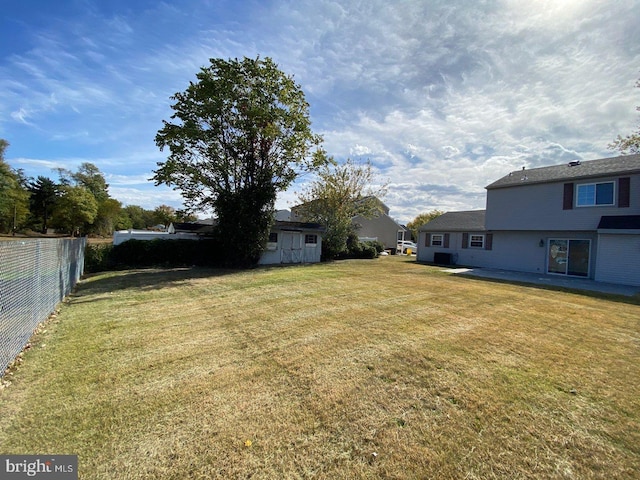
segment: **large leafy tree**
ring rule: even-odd
[[[78,235],[87,232],[93,224],[98,213],[98,204],[93,194],[83,186],[77,186],[63,185],[60,187],[61,195],[57,202],[52,221],[56,228],[66,231],[74,235]]]
[[[100,201],[96,201],[97,207],[97,213],[90,230],[100,235],[109,236],[116,230],[128,229],[132,227],[132,222],[123,210],[121,202],[112,198],[107,198]]]
[[[319,223],[326,229],[323,238],[323,258],[328,259],[334,258],[347,250],[347,240],[352,233],[356,233],[352,219],[358,215],[369,219],[380,214],[382,210],[378,198],[385,194],[386,185],[374,187],[375,176],[370,162],[359,164],[349,159],[343,164],[338,165],[331,157],[319,171],[316,179],[302,192],[298,194],[298,198],[302,204],[295,208],[295,215],[306,221]]]
[[[136,205],[130,205],[123,208],[124,213],[127,215],[131,222],[131,228],[136,229],[144,229],[150,227],[154,225],[153,211],[146,210],[140,206]]]
[[[325,160],[325,156],[316,154],[321,138],[312,132],[308,104],[299,85],[269,58],[240,60],[213,59],[196,74],[197,82],[191,83],[185,91],[174,95],[172,122],[165,121],[155,138],[159,149],[169,148],[170,153],[167,161],[159,163],[153,178],[157,184],[169,184],[181,192],[188,210],[212,210],[217,215],[220,240],[229,251],[233,263],[243,266],[257,262],[265,246],[273,219],[274,206],[277,193],[287,189],[302,171],[315,169]]]
[[[25,187],[26,180],[22,172],[13,170],[4,160],[4,153],[9,144],[6,140],[0,138],[0,231],[7,232],[15,231],[24,225],[28,217],[29,211],[29,193]]]
[[[638,131],[629,135],[625,137],[618,135],[616,140],[607,146],[610,147],[608,148],[620,151],[620,153],[625,154],[640,154],[640,128]],[[640,79],[636,83],[636,87],[640,88]],[[636,107],[636,110],[640,111],[640,107]]]
[[[76,185],[86,188],[94,197],[98,203],[99,203],[110,198],[108,191],[109,186],[106,182],[104,175],[95,164],[84,162],[79,166],[77,171],[70,174]]]
[[[98,208],[97,213],[92,221],[88,223],[84,222],[83,231],[86,233],[92,233],[102,235],[109,235],[113,233],[114,229],[123,228],[127,228],[130,222],[127,222],[122,211],[122,206],[120,202],[111,198],[108,192],[109,185],[106,182],[104,175],[96,165],[88,162],[83,162],[75,172],[64,169],[57,169],[60,176],[60,184],[61,188],[68,186],[80,187],[93,196]]]

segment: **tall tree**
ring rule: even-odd
[[[78,168],[76,172],[70,174],[76,185],[86,188],[94,197],[98,203],[110,198],[108,191],[109,186],[106,182],[104,175],[97,166],[88,162],[83,162]]]
[[[58,194],[58,186],[49,178],[43,176],[39,176],[35,181],[30,182],[29,186],[29,190],[31,194],[30,201],[30,208],[34,224],[38,225],[42,233],[47,233],[48,225]]]
[[[92,226],[91,231],[104,236],[109,236],[113,234],[114,230],[125,229],[130,228],[131,222],[126,215],[123,215],[122,204],[117,200],[112,198],[108,198],[97,202],[97,213]]]
[[[57,202],[56,208],[53,215],[52,222],[56,227],[66,231],[74,235],[86,233],[96,218],[98,211],[98,204],[95,199],[94,195],[85,188],[80,186],[70,186],[64,185],[60,187],[61,195]]]
[[[9,232],[14,232],[25,224],[29,213],[29,194],[24,185],[26,179],[21,171],[14,171],[4,159],[4,153],[9,144],[6,140],[0,138],[0,231]]]
[[[370,161],[363,164],[354,163],[350,158],[343,165],[337,165],[331,157],[318,173],[318,178],[302,193],[298,194],[298,198],[302,204],[295,209],[296,215],[307,221],[319,223],[325,227],[325,233],[323,239],[323,258],[328,259],[333,258],[346,250],[348,236],[356,230],[351,221],[354,217],[359,215],[368,218],[381,214],[381,207],[378,198],[384,195],[386,190],[386,185],[374,188],[374,174]]]
[[[406,225],[410,230],[412,235],[412,239],[417,241],[418,237],[419,228],[423,225],[443,214],[446,212],[436,209],[425,213],[420,214],[413,220]]]
[[[300,87],[291,77],[284,74],[270,58],[245,59],[241,60],[211,59],[209,67],[203,67],[186,90],[173,96],[173,123],[166,121],[156,137],[156,143],[161,150],[168,146],[170,154],[166,161],[159,163],[153,179],[159,184],[171,185],[182,193],[187,208],[194,210],[213,210],[217,216],[220,240],[234,256],[233,263],[244,265],[256,263],[265,247],[273,217],[276,193],[287,189],[302,171],[316,169],[325,159],[324,155],[311,154],[314,148],[319,146],[321,138],[312,132],[308,104]]]
[[[113,232],[113,228],[115,228],[116,219],[119,215],[118,208],[122,208],[118,201],[116,206],[110,197],[108,190],[109,185],[106,182],[104,175],[97,166],[89,162],[83,162],[75,172],[66,169],[58,168],[61,188],[67,186],[81,187],[92,195],[98,207],[98,212],[94,219],[90,222],[84,224],[83,229],[84,233],[92,233],[102,235],[107,235]]]
[[[625,154],[636,154],[640,153],[640,128],[638,131],[627,136],[623,137],[620,135],[617,136],[616,140],[607,146],[611,149],[620,151],[620,153]],[[636,87],[640,88],[640,79],[636,83]],[[640,106],[635,108],[640,112]]]

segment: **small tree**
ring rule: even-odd
[[[424,213],[420,214],[413,220],[406,225],[410,230],[412,235],[412,239],[417,240],[418,236],[419,228],[430,221],[445,213],[446,212],[436,209],[429,212]]]
[[[625,154],[640,154],[640,129],[635,133],[633,133],[623,138],[622,136],[618,135],[615,141],[608,145],[608,148],[620,151],[620,153]],[[640,79],[636,83],[636,87],[640,88]],[[640,107],[636,107],[636,110],[640,111]]]
[[[175,123],[166,122],[156,137],[156,143],[162,151],[167,146],[171,152],[166,162],[160,162],[153,178],[157,185],[165,183],[179,189],[189,210],[213,210],[217,216],[220,241],[229,252],[231,264],[246,265],[256,263],[265,247],[273,217],[276,194],[289,187],[302,171],[316,169],[324,157],[310,154],[312,148],[319,145],[321,138],[311,132],[308,106],[301,88],[270,59],[245,59],[239,60],[210,59],[210,66],[199,70],[196,83],[191,83],[187,90],[172,97]]]
[[[154,209],[153,214],[154,225],[161,224],[167,227],[172,223],[175,223],[177,220],[176,210],[172,207],[167,205],[160,205]]]
[[[374,178],[371,163],[358,164],[349,159],[343,164],[338,166],[331,157],[318,173],[318,179],[310,184],[308,188],[297,196],[302,205],[295,208],[296,215],[301,217],[306,221],[319,223],[325,227],[325,233],[323,239],[323,257],[328,260],[336,257],[347,250],[347,241],[350,234],[356,233],[351,220],[358,215],[369,218],[379,215],[381,211],[381,206],[377,198],[384,195],[387,186],[381,186],[375,191],[372,186]]]

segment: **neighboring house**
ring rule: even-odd
[[[381,201],[378,198],[374,198],[379,205],[379,213],[371,218],[366,218],[359,215],[352,218],[352,224],[355,228],[359,238],[364,241],[371,240],[375,240],[381,243],[385,249],[395,251],[399,242],[403,240],[410,240],[411,234],[409,230],[405,227],[400,225],[389,216],[389,208]],[[301,206],[292,207],[291,216],[292,219],[300,219],[299,211]]]
[[[630,155],[513,172],[487,186],[486,211],[446,213],[420,228],[418,261],[445,263],[449,259],[454,264],[588,278],[598,281],[640,286],[640,155]]]
[[[385,249],[395,251],[399,243],[404,240],[411,240],[411,233],[407,228],[399,224],[389,216],[390,209],[383,202],[376,198],[377,203],[379,204],[380,212],[375,217],[367,218],[359,215],[352,218],[352,223],[356,229],[358,236],[361,240],[376,240],[382,244]]]
[[[259,264],[263,265],[270,264],[289,264],[312,263],[320,262],[321,257],[322,239],[323,228],[317,224],[276,220],[271,230],[266,250],[262,254]],[[128,231],[114,232],[114,246],[129,239],[150,240],[158,238],[167,240],[180,239],[198,240],[207,236],[213,231],[212,223],[180,223],[172,224],[168,232],[154,232]]]

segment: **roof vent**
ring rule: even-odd
[[[577,166],[581,165],[581,161],[577,160],[578,161],[573,161],[569,162],[568,166],[571,167]]]

